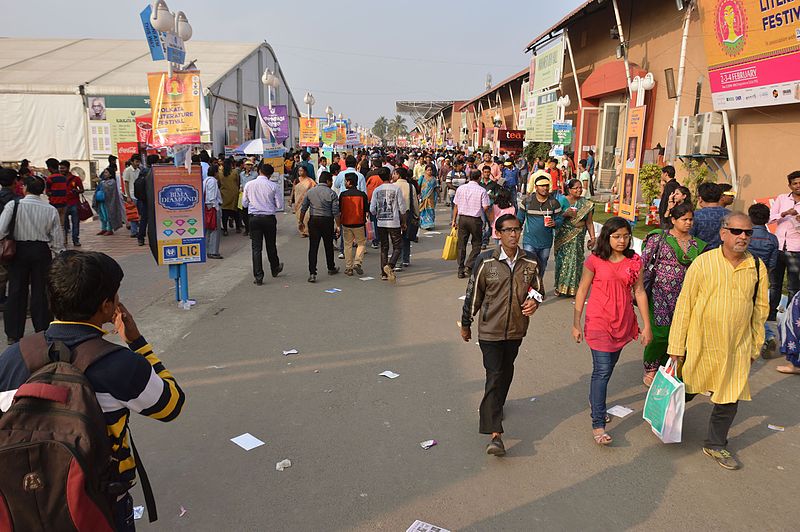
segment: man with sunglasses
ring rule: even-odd
[[[676,363],[683,359],[682,377],[685,385],[688,402],[698,393],[712,392],[710,398],[714,405],[702,451],[724,468],[731,470],[740,468],[739,460],[727,450],[727,437],[738,408],[738,402],[751,400],[748,380],[751,363],[758,357],[765,335],[764,324],[768,314],[768,273],[766,265],[747,251],[753,232],[753,226],[749,217],[741,212],[734,212],[723,217],[719,235],[722,246],[698,256],[687,271],[672,321],[667,352]]]
[[[519,247],[522,226],[514,215],[506,214],[496,218],[495,228],[500,236],[500,245],[495,249],[481,253],[475,262],[475,268],[469,280],[461,320],[461,337],[466,342],[471,341],[471,325],[474,317],[480,309],[481,316],[478,322],[478,338],[486,374],[485,393],[480,405],[479,433],[492,435],[486,453],[502,457],[505,453],[502,437],[503,409],[514,374],[514,362],[529,324],[529,318],[537,309],[540,300],[532,290],[541,293],[542,289],[537,262]]]

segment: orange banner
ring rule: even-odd
[[[304,146],[315,147],[319,145],[319,119],[313,118],[310,119],[306,118],[300,120],[299,142],[300,146]]]
[[[164,147],[182,144],[192,144],[201,142],[200,125],[200,103],[201,95],[199,71],[174,73],[170,78],[166,72],[148,73],[148,84],[151,103],[152,121],[152,146],[157,147]]]
[[[631,108],[628,115],[627,137],[623,152],[622,171],[620,188],[619,207],[620,216],[632,221],[636,219],[636,204],[638,193],[638,182],[639,162],[642,146],[646,106]]]

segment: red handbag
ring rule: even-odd
[[[89,219],[93,218],[94,214],[90,205],[88,201],[81,194],[79,197],[80,199],[77,208],[78,216],[80,221],[85,221]]]
[[[208,231],[213,231],[217,229],[217,211],[215,207],[205,207],[204,216],[205,229]]]

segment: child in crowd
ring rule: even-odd
[[[770,217],[770,209],[767,205],[756,203],[749,207],[748,214],[753,225],[753,234],[747,250],[762,261],[770,272],[777,266],[779,245],[777,237],[768,230],[766,226]],[[771,358],[771,356],[776,350],[775,332],[769,327],[769,322],[765,322],[765,342],[761,349],[761,358]]]
[[[502,215],[507,214],[516,215],[516,210],[512,198],[513,196],[512,191],[506,188],[502,188],[498,191],[495,202],[492,206],[493,215],[492,220],[497,220]],[[495,227],[493,225],[492,230],[492,235],[495,245],[499,244],[500,236]]]
[[[641,332],[641,343],[646,347],[652,338],[647,296],[643,285],[642,260],[631,247],[632,233],[628,221],[619,217],[612,217],[604,224],[594,250],[585,262],[576,296],[572,334],[576,342],[580,343],[584,337],[591,350],[593,366],[589,396],[594,440],[598,445],[609,445],[613,440],[605,431],[605,426],[611,420],[606,411],[607,386],[622,349],[626,344],[640,336],[640,330],[633,308],[632,293],[643,320],[644,328]],[[581,332],[581,322],[585,301],[591,287],[591,292],[586,310],[585,326]]]

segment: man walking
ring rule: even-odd
[[[457,189],[453,200],[454,204],[452,226],[458,230],[458,278],[465,278],[471,273],[474,262],[479,253],[482,241],[482,216],[486,215],[492,224],[489,196],[486,189],[479,184],[481,177],[481,171],[473,171],[470,175],[470,181]],[[471,251],[465,265],[467,241],[471,238],[472,245]]]
[[[779,248],[777,266],[770,272],[770,308],[769,321],[775,321],[778,307],[781,297],[785,275],[788,279],[788,300],[791,301],[796,292],[800,289],[800,232],[797,227],[800,222],[800,180],[800,170],[790,173],[787,177],[790,193],[778,195],[772,205],[769,222],[777,224],[776,234],[779,244]]]
[[[549,193],[551,181],[547,173],[543,171],[538,171],[533,177],[534,183],[534,193],[528,196],[523,203],[517,214],[520,222],[524,224],[523,249],[534,256],[538,264],[538,270],[542,281],[547,266],[554,237],[554,229],[563,223],[562,207],[559,201]]]
[[[243,191],[247,183],[256,179],[259,174],[254,168],[254,164],[252,160],[246,159],[243,164],[243,169],[240,173],[240,190]],[[249,234],[249,222],[248,209],[243,204],[240,213],[245,229],[243,235],[248,236]]]
[[[768,313],[768,275],[766,265],[746,251],[754,230],[750,218],[740,211],[724,216],[720,231],[721,247],[702,254],[688,268],[672,321],[667,352],[674,361],[685,360],[682,375],[689,401],[698,393],[712,392],[710,399],[714,404],[703,449],[704,453],[725,469],[739,469],[740,463],[727,449],[727,437],[738,408],[738,402],[751,400],[748,380],[752,361],[757,358],[765,336],[764,326]]]
[[[500,165],[493,161],[491,151],[487,151],[483,153],[483,161],[477,167],[478,171],[482,171],[484,167],[488,167],[490,172],[490,177],[493,181],[497,181],[501,175],[501,170]]]
[[[701,208],[695,211],[693,224],[690,233],[693,236],[699,238],[707,243],[705,250],[707,252],[720,246],[721,242],[720,235],[720,230],[722,223],[722,219],[731,212],[720,204],[722,194],[722,190],[718,184],[709,182],[705,182],[698,185],[697,190],[700,199],[699,204]]]
[[[309,283],[316,283],[318,253],[320,240],[324,246],[328,271],[329,276],[339,273],[339,268],[335,265],[334,258],[333,240],[339,236],[340,224],[339,200],[335,192],[331,188],[333,180],[330,172],[321,172],[318,185],[308,190],[301,206],[300,220],[298,227],[301,233],[306,229],[303,221],[307,212],[310,210],[310,215],[308,223],[309,243],[308,261],[309,265]],[[336,226],[334,230],[334,221]]]
[[[382,168],[379,175],[383,183],[374,190],[370,203],[370,212],[377,221],[377,231],[380,244],[381,272],[381,280],[387,280],[393,283],[397,280],[394,269],[400,256],[402,243],[402,234],[406,229],[406,215],[407,207],[400,188],[390,182],[390,171],[386,168]],[[389,258],[389,243],[391,239],[392,253]]]
[[[658,209],[660,223],[661,229],[668,229],[670,223],[667,215],[668,205],[671,196],[680,185],[680,184],[675,177],[675,170],[673,166],[668,165],[661,168],[661,182],[663,189]]]
[[[274,172],[273,166],[263,162],[259,167],[259,176],[245,185],[242,200],[243,209],[249,213],[249,226],[252,246],[252,260],[255,285],[263,285],[264,272],[262,264],[262,247],[266,242],[266,249],[271,269],[272,276],[276,277],[283,269],[283,264],[279,259],[276,245],[277,227],[277,221],[275,213],[283,210],[283,191],[278,183],[274,182],[270,179]]]
[[[83,183],[80,177],[70,172],[70,162],[65,160],[60,163],[66,167],[66,187],[67,191],[65,212],[64,219],[64,241],[66,246],[71,229],[72,240],[74,247],[81,247],[80,238],[80,218],[78,212],[78,206],[80,202],[80,197],[84,192],[84,188]]]
[[[67,178],[66,174],[69,168],[63,164],[63,160],[60,164],[55,158],[48,158],[46,164],[49,174],[46,180],[45,192],[49,199],[49,203],[57,210],[60,226],[63,228],[65,224],[65,220],[67,200]]]
[[[352,276],[354,272],[358,275],[363,275],[362,265],[366,247],[366,218],[369,211],[369,203],[366,193],[357,188],[358,176],[356,172],[346,172],[345,177],[346,190],[341,193],[339,197],[342,230],[344,243],[345,269],[345,275]],[[355,258],[353,247],[354,241],[356,245]]]
[[[367,192],[366,180],[363,174],[356,170],[357,161],[355,157],[351,155],[349,155],[344,158],[346,168],[338,173],[335,177],[333,187],[334,191],[340,194],[346,190],[345,178],[348,173],[354,173],[357,177],[357,189],[363,192]],[[339,238],[339,258],[341,259],[345,258],[344,251],[344,242],[343,236]]]
[[[478,323],[478,339],[483,357],[483,363],[486,373],[485,392],[479,408],[479,433],[492,435],[486,451],[489,455],[505,456],[505,448],[502,440],[503,428],[503,410],[514,374],[514,362],[529,324],[529,318],[538,308],[537,299],[528,296],[531,289],[541,292],[540,278],[536,261],[518,246],[521,230],[520,222],[511,213],[498,217],[494,225],[500,236],[500,244],[497,248],[481,253],[475,263],[475,270],[469,280],[461,317],[461,337],[466,342],[471,341],[471,324],[475,315],[481,310],[481,317]]]

